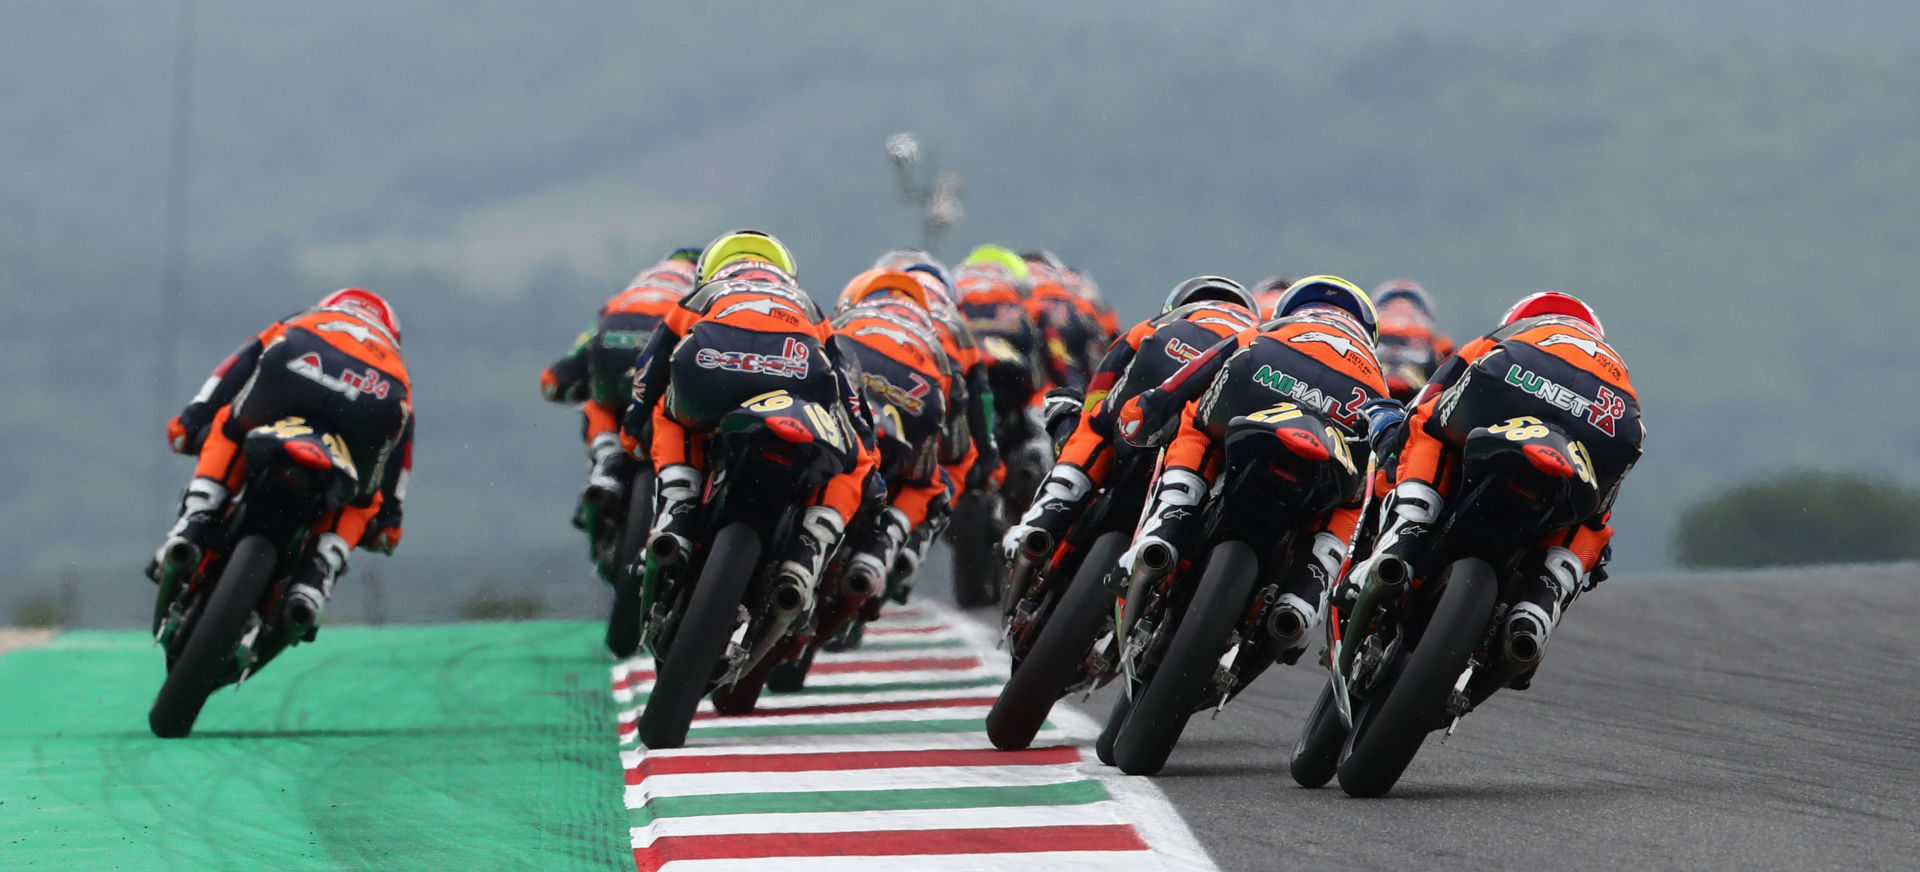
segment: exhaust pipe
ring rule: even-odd
[[[667,533],[658,533],[649,538],[646,547],[648,559],[662,567],[671,567],[680,564],[687,557],[681,538]]]
[[[885,581],[879,577],[875,566],[855,561],[848,569],[845,583],[849,594],[857,598],[865,598],[873,595],[883,587]]]
[[[1548,617],[1535,603],[1523,602],[1516,605],[1506,623],[1507,635],[1504,645],[1504,655],[1510,667],[1521,670],[1535,666],[1542,660],[1549,631]]]
[[[1384,603],[1402,595],[1411,579],[1411,567],[1402,558],[1389,554],[1383,554],[1373,558],[1357,601],[1343,631],[1340,670],[1344,673],[1350,670],[1360,637]]]
[[[199,546],[184,538],[174,538],[165,544],[163,551],[162,567],[163,572],[184,571],[198,565],[204,555]]]
[[[1276,605],[1269,613],[1267,624],[1267,632],[1270,638],[1283,647],[1288,647],[1297,642],[1308,631],[1308,621],[1294,609]]]
[[[1007,585],[1001,602],[1003,618],[1011,618],[1015,605],[1020,602],[1038,570],[1051,555],[1056,544],[1053,536],[1047,530],[1033,529],[1024,534],[1019,543],[1018,551],[1010,568]]]
[[[1124,589],[1118,592],[1124,599],[1124,606],[1116,631],[1118,638],[1124,639],[1130,633],[1146,602],[1146,591],[1170,574],[1178,560],[1177,551],[1168,543],[1154,538],[1144,543],[1136,556],[1134,570],[1126,579]],[[1108,575],[1109,584],[1121,577],[1116,571]]]

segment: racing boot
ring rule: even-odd
[[[647,546],[647,557],[663,566],[677,565],[686,559],[692,548],[691,537],[697,516],[698,503],[704,482],[703,472],[688,464],[671,464],[659,470],[656,479],[656,513]]]
[[[192,567],[197,565],[211,545],[218,530],[220,514],[228,499],[228,490],[222,483],[206,477],[195,477],[189,483],[182,498],[179,516],[147,569],[147,575],[156,583],[160,583],[167,566]]]
[[[1523,585],[1505,620],[1504,656],[1510,667],[1523,670],[1510,681],[1508,686],[1516,690],[1526,690],[1543,656],[1548,638],[1560,620],[1564,610],[1580,592],[1585,574],[1581,560],[1570,550],[1563,547],[1548,548],[1542,558],[1542,565]]]
[[[1096,487],[1084,471],[1071,464],[1055,465],[1041,483],[1033,501],[1019,522],[1008,530],[1001,543],[1003,558],[1010,563],[1024,555],[1034,558],[1050,553],[1067,532],[1074,518],[1084,511],[1091,500]]]
[[[1206,481],[1195,472],[1177,467],[1165,469],[1156,481],[1154,491],[1142,516],[1131,545],[1119,560],[1117,571],[1108,575],[1109,584],[1125,584],[1117,593],[1123,594],[1136,585],[1163,577],[1177,565],[1183,548],[1190,548],[1199,522],[1198,508],[1208,489]]]
[[[943,509],[929,513],[927,520],[910,532],[906,541],[893,560],[888,580],[887,597],[898,603],[905,604],[910,597],[918,566],[923,564],[931,547],[944,533],[950,520],[950,514]]]
[[[345,571],[350,547],[338,533],[327,532],[317,537],[308,555],[295,571],[284,601],[283,612],[290,629],[310,643],[314,640],[334,583]]]
[[[1423,481],[1410,480],[1398,484],[1384,498],[1380,513],[1381,529],[1371,553],[1363,560],[1357,560],[1330,596],[1331,603],[1345,611],[1351,611],[1366,585],[1377,582],[1383,574],[1396,579],[1401,570],[1422,565],[1428,553],[1430,527],[1438,518],[1443,502],[1437,490]],[[1402,564],[1397,567],[1384,566],[1390,561]]]
[[[1345,543],[1333,534],[1324,531],[1316,534],[1308,554],[1309,559],[1297,574],[1292,589],[1278,595],[1269,606],[1265,622],[1266,630],[1273,644],[1276,661],[1291,665],[1308,649],[1312,633],[1319,621],[1321,603],[1345,556]]]
[[[803,612],[812,606],[819,577],[829,556],[833,553],[844,533],[844,523],[838,512],[828,506],[807,506],[802,512],[793,541],[784,558],[775,568],[775,606],[782,611]]]
[[[907,515],[898,508],[888,506],[880,511],[857,535],[857,541],[849,541],[853,555],[849,558],[848,573],[850,592],[863,596],[884,594],[889,569],[904,546],[909,532]]]
[[[638,463],[622,449],[617,433],[604,433],[596,438],[589,450],[592,466],[586,486],[581,495],[582,507],[590,522],[598,515],[617,508],[625,501],[628,484]]]

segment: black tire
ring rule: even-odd
[[[231,658],[255,608],[272,577],[277,560],[277,547],[263,535],[243,538],[234,549],[206,605],[149,711],[149,727],[160,738],[179,738],[189,735],[209,695],[224,684],[232,668]]]
[[[655,685],[641,714],[638,731],[642,742],[650,749],[679,748],[683,743],[736,624],[739,607],[760,561],[762,545],[758,532],[745,523],[735,523],[724,528],[715,537],[668,654],[657,664]]]
[[[1412,650],[1406,653],[1399,674],[1382,699],[1372,701],[1364,716],[1356,711],[1356,722],[1337,772],[1342,789],[1352,797],[1378,797],[1390,791],[1432,730],[1443,724],[1447,701],[1455,681],[1483,640],[1497,595],[1498,584],[1491,566],[1474,557],[1454,562],[1427,627]]]
[[[1246,542],[1226,541],[1213,547],[1197,589],[1157,668],[1135,700],[1134,709],[1117,734],[1114,746],[1115,765],[1129,775],[1151,775],[1161,771],[1192,714],[1208,699],[1221,656],[1236,625],[1245,617],[1258,577],[1258,555]]]
[[[996,605],[1007,582],[1007,569],[996,553],[999,535],[994,519],[992,498],[984,494],[964,499],[955,510],[950,531],[953,560],[953,587],[955,603],[963,608],[979,608]]]
[[[1026,749],[1065,690],[1084,669],[1087,656],[1099,635],[1103,617],[1112,613],[1115,596],[1105,588],[1104,577],[1128,546],[1129,534],[1113,530],[1098,537],[1023,658],[1019,661],[986,717],[986,730],[995,747],[1005,750]]]
[[[614,597],[605,638],[605,642],[610,652],[621,658],[633,657],[640,648],[642,615],[640,598],[642,577],[628,570],[641,553],[651,528],[653,477],[650,471],[642,470],[632,480],[626,513],[614,550],[613,586]]]
[[[1117,736],[1132,710],[1132,700],[1123,689],[1117,697],[1101,732],[1096,739],[1095,747],[1097,760],[1107,765],[1115,765],[1114,747]]]
[[[716,713],[722,716],[735,716],[749,714],[755,710],[759,696],[766,687],[769,677],[778,664],[774,661],[778,655],[777,651],[768,655],[733,684],[715,688],[711,696]]]
[[[1313,708],[1306,718],[1301,735],[1293,751],[1289,766],[1292,778],[1302,787],[1318,788],[1331,781],[1337,770],[1341,751],[1347,737],[1348,729],[1341,719],[1335,702],[1333,688],[1330,681],[1322,690]]]

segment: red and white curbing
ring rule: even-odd
[[[752,715],[720,718],[704,703],[684,748],[653,752],[638,745],[635,724],[654,675],[649,660],[636,659],[613,667],[636,868],[672,872],[920,870],[1183,870],[1216,869],[1171,805],[1147,779],[1128,778],[1092,759],[1091,744],[1099,725],[1065,705],[1059,705],[1029,751],[994,751],[983,733],[983,719],[1009,667],[989,631],[944,606],[925,604],[891,612],[867,630],[867,649],[818,656],[803,694],[764,694]]]

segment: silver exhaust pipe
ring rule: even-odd
[[[662,533],[651,536],[646,545],[647,558],[662,567],[673,567],[684,561],[687,555],[679,537]]]
[[[1308,622],[1300,613],[1291,608],[1277,606],[1269,612],[1266,630],[1270,638],[1283,647],[1288,647],[1297,642],[1308,631]]]
[[[204,555],[199,546],[184,538],[173,538],[164,544],[161,565],[162,570],[168,572],[188,570],[198,565]]]
[[[1353,658],[1358,649],[1358,640],[1385,602],[1398,598],[1405,590],[1412,577],[1410,565],[1404,560],[1391,554],[1382,554],[1373,559],[1352,613],[1347,617],[1342,636],[1340,671],[1344,673],[1350,670]]]

